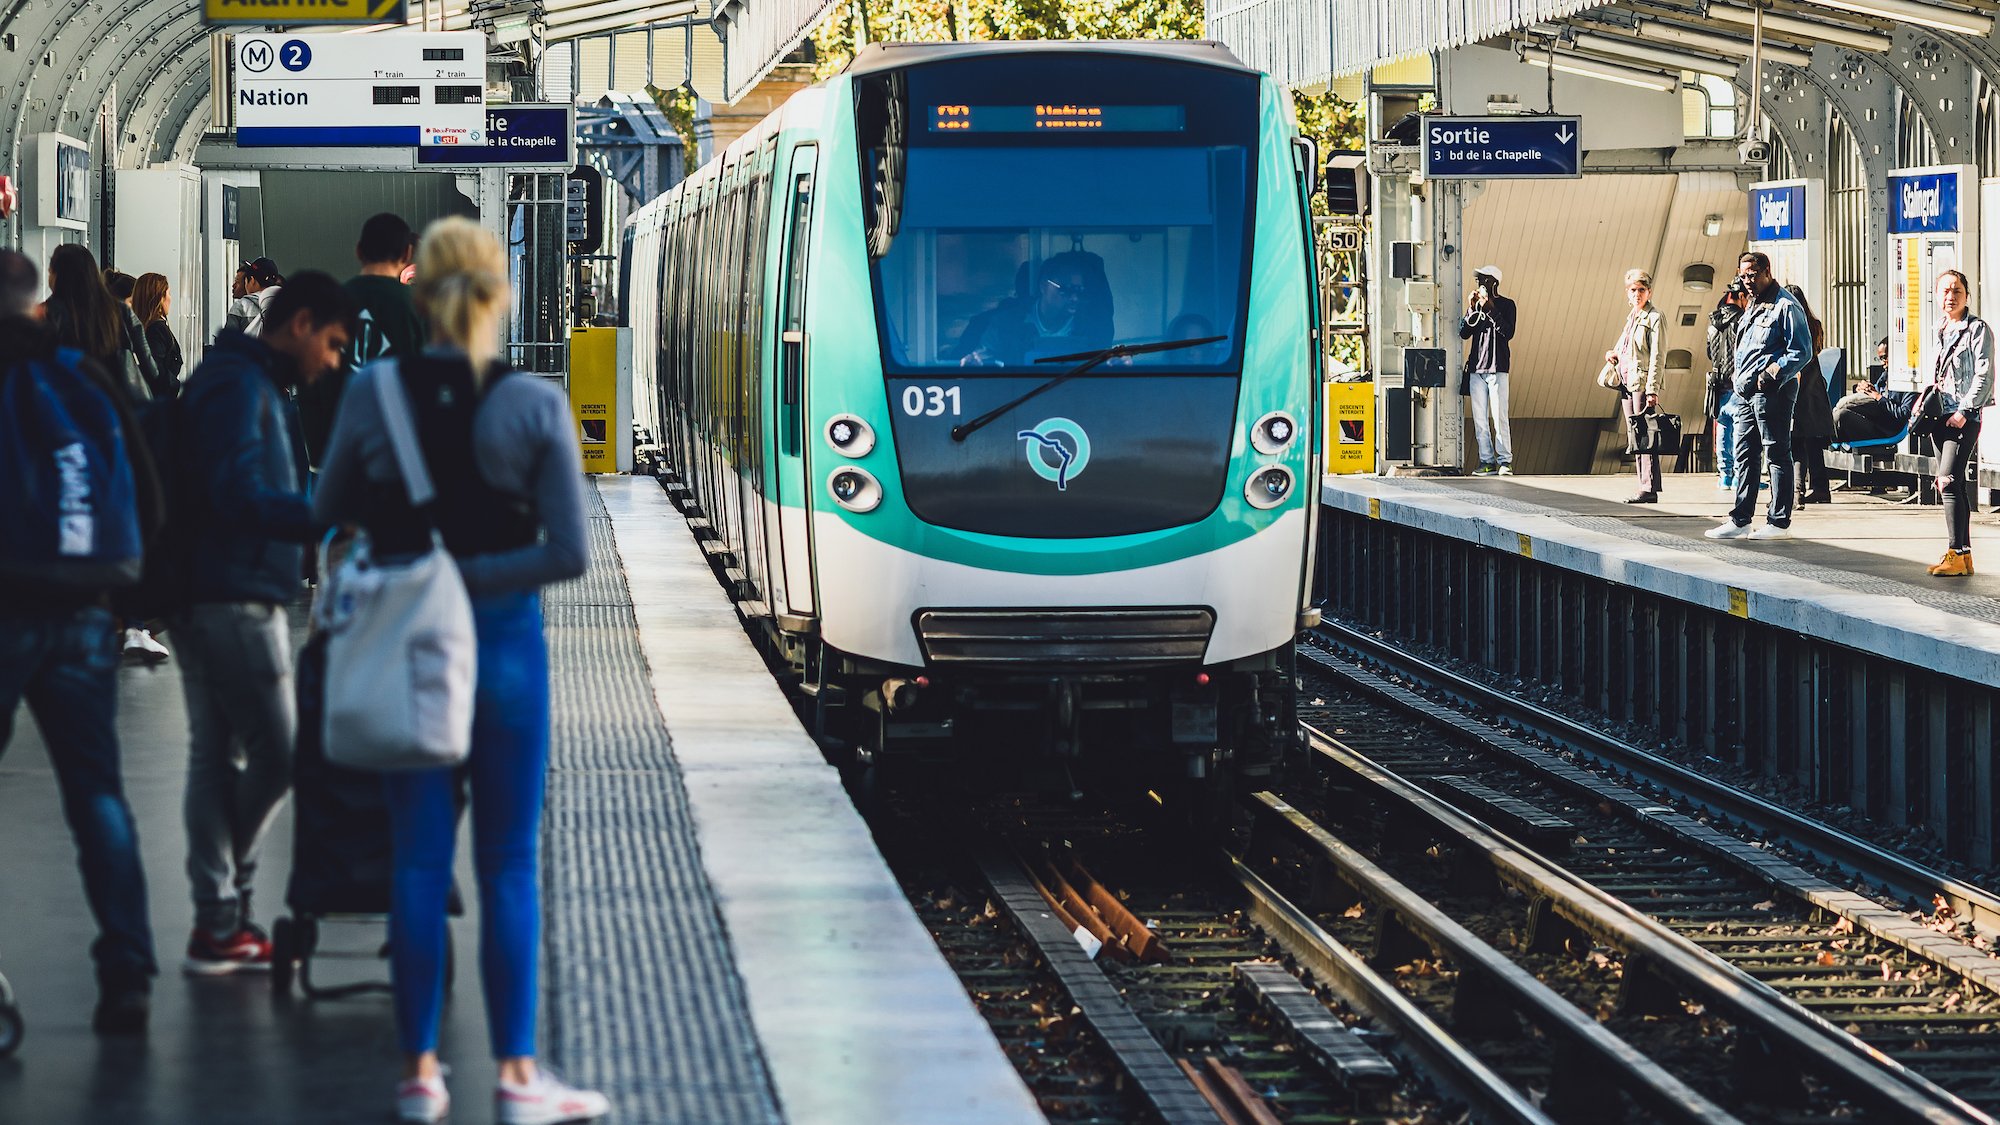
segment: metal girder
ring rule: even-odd
[[[122,125],[133,126],[121,129],[120,153],[144,155],[145,135],[155,130],[159,122],[148,117],[149,107],[165,104],[178,89],[177,85],[161,85],[170,70],[178,76],[180,82],[188,81],[191,74],[208,72],[207,29],[197,26],[184,34],[167,50],[152,58],[127,89],[121,109]]]
[[[150,138],[141,138],[146,147],[145,158],[153,163],[182,163],[192,161],[194,141],[184,139],[191,113],[210,96],[210,83],[205,80],[206,68],[201,59],[189,57],[178,70],[154,83],[150,91],[164,91],[161,111],[156,115]]]
[[[1829,176],[1831,163],[1840,156],[1830,151],[1825,107],[1832,107],[1858,144],[1868,191],[1869,232],[1887,231],[1889,202],[1886,175],[1895,162],[1895,86],[1879,73],[1882,68],[1859,53],[1825,45],[1815,50],[1812,66],[1803,70],[1788,68],[1805,83],[1782,91],[1774,90],[1764,99],[1763,108],[1774,120],[1789,109],[1797,117],[1813,104],[1821,107],[1816,117],[1817,132],[1810,134],[1818,157],[1818,175]],[[1866,237],[1867,275],[1873,282],[1888,280],[1886,238]],[[1888,336],[1889,303],[1879,300],[1869,302],[1869,340]]]
[[[164,68],[167,60],[186,51],[194,43],[205,42],[208,32],[200,24],[197,11],[191,8],[159,15],[133,39],[134,48],[117,54],[114,64],[102,68],[90,85],[88,106],[98,106],[114,89],[120,94],[117,103],[122,148],[127,122],[133,120],[130,110],[141,103],[147,82]],[[65,108],[83,84],[72,84],[64,93],[57,112]]]

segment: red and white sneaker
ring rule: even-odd
[[[606,1115],[610,1110],[609,1100],[599,1093],[571,1088],[554,1077],[547,1069],[538,1068],[535,1079],[529,1084],[516,1086],[501,1080],[496,1091],[496,1119],[499,1125],[560,1125],[564,1123],[590,1121]]]
[[[396,1090],[396,1112],[398,1121],[415,1125],[434,1125],[447,1117],[450,1109],[450,1099],[441,1075],[424,1078],[410,1078],[399,1083]]]
[[[217,940],[198,927],[192,932],[183,966],[185,974],[198,976],[215,976],[247,971],[269,971],[272,949],[269,938],[254,924],[244,923],[230,938]]]

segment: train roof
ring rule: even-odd
[[[866,45],[856,56],[843,73],[856,76],[952,59],[999,54],[1108,54],[1135,55],[1256,74],[1260,72],[1246,65],[1223,43],[1208,40],[1018,40],[945,43],[882,43]]]

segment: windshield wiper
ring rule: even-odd
[[[1092,369],[1111,359],[1199,346],[1226,340],[1226,336],[1213,336],[1138,344],[1118,344],[1096,351],[1041,358],[1037,363],[1054,363],[1075,362],[1077,366],[1036,386],[1013,400],[991,410],[968,422],[953,427],[950,433],[952,441],[962,442],[972,434],[1008,412],[1042,393]]]

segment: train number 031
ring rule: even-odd
[[[962,414],[961,389],[957,386],[922,386],[910,385],[902,393],[902,409],[908,416],[941,416],[948,413],[955,417]]]

